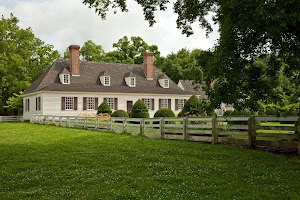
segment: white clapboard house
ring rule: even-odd
[[[160,108],[170,108],[177,114],[182,110],[185,101],[193,94],[191,92],[183,90],[166,75],[153,65],[153,53],[149,52],[143,53],[144,61],[143,65],[110,63],[83,61],[80,60],[80,48],[77,44],[69,46],[70,54],[70,59],[66,60],[60,59],[56,60],[23,94],[24,112],[24,119],[29,120],[32,114],[68,116],[86,116],[96,114],[98,106],[105,100],[113,110],[121,109],[129,112],[134,104],[138,99],[142,99],[149,108],[150,117],[153,117],[156,111]]]

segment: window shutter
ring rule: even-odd
[[[162,105],[162,101],[163,100],[159,99],[159,108],[160,110],[162,106],[161,103]]]
[[[36,111],[38,111],[38,98],[36,98]]]
[[[175,99],[175,110],[178,110],[178,99]]]
[[[74,110],[77,110],[78,108],[78,101],[77,97],[74,97]]]
[[[114,110],[118,110],[118,98],[114,98]]]
[[[95,101],[95,110],[98,110],[98,98],[96,96]]]
[[[83,110],[87,110],[87,97],[83,97]]]
[[[28,99],[28,111],[30,111],[30,99]]]
[[[154,99],[151,99],[152,103],[151,106],[151,110],[154,110],[155,109],[154,104]]]
[[[171,99],[168,99],[168,108],[171,109]]]
[[[107,102],[107,98],[103,98],[103,101]]]
[[[186,104],[187,100],[188,99],[184,99],[184,104]]]
[[[61,100],[61,110],[65,110],[65,97],[62,97]]]

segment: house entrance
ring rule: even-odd
[[[127,111],[128,113],[131,112],[132,107],[133,105],[133,101],[127,101]]]

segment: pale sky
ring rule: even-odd
[[[62,54],[70,44],[74,44],[83,45],[86,40],[91,40],[96,44],[102,46],[105,51],[112,51],[112,44],[116,42],[124,36],[139,36],[150,45],[157,45],[163,56],[172,52],[176,52],[182,48],[192,49],[199,48],[205,50],[212,48],[219,36],[217,32],[217,27],[215,27],[215,32],[211,34],[209,38],[206,38],[204,30],[199,29],[198,24],[194,24],[194,35],[187,37],[181,34],[181,30],[176,28],[176,17],[171,6],[166,12],[157,12],[156,17],[157,22],[153,27],[149,27],[148,21],[144,20],[141,7],[131,0],[128,1],[128,6],[129,12],[125,13],[118,12],[117,14],[108,13],[106,20],[102,20],[94,11],[93,9],[89,9],[87,5],[82,4],[82,0],[1,0],[0,7],[0,14],[7,18],[13,13],[20,21],[19,25],[23,28],[31,27],[35,36],[39,38],[48,44],[52,44]]]

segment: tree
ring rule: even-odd
[[[194,33],[191,26],[194,22],[198,22],[201,28],[205,29],[207,34],[211,33],[213,29],[208,17],[212,15],[212,21],[219,25],[220,38],[215,47],[214,59],[210,63],[210,77],[214,80],[214,88],[212,95],[217,98],[214,101],[216,105],[221,102],[231,103],[235,103],[243,99],[245,93],[240,91],[240,85],[244,84],[243,79],[248,77],[244,72],[247,68],[252,67],[257,56],[270,56],[272,60],[280,59],[286,63],[286,67],[283,73],[287,76],[299,76],[300,72],[299,66],[300,64],[300,1],[272,0],[267,1],[255,0],[200,0],[202,1],[188,0],[184,1],[178,0],[174,4],[174,12],[178,14],[176,22],[178,28],[182,29],[182,33],[188,36]],[[123,12],[128,10],[125,0],[119,1],[89,0],[84,0],[83,3],[88,4],[90,8],[95,8],[97,13],[104,19],[109,8],[115,9],[119,8]],[[140,1],[136,1],[143,9],[145,19],[148,20],[151,27],[155,22],[155,11],[159,10],[166,10],[166,5],[170,2],[166,0]],[[252,81],[247,83],[250,92],[258,91],[261,87],[257,84],[251,85],[251,82],[255,82],[259,76],[252,77]],[[269,63],[272,73],[280,73],[280,65],[273,64]],[[207,80],[207,86],[210,85],[211,80]]]
[[[206,114],[205,108],[203,104],[200,102],[199,98],[194,95],[190,97],[185,104],[181,112],[183,116],[205,116]]]
[[[142,64],[143,62],[143,52],[148,51],[150,51],[154,53],[156,59],[160,56],[160,52],[158,51],[158,47],[155,45],[148,45],[142,38],[138,36],[139,37],[132,36],[129,41],[127,36],[122,37],[124,38],[119,39],[117,43],[113,43],[113,48],[117,49],[115,50],[107,53],[105,57],[105,61],[110,62],[120,63],[135,64]]]
[[[99,113],[103,114],[107,114],[111,115],[112,113],[112,111],[110,107],[106,101],[103,101],[99,106],[97,112],[97,114],[101,114]]]
[[[143,101],[139,99],[135,103],[132,107],[132,109],[130,117],[135,118],[149,118],[149,112],[147,107]]]
[[[0,114],[6,114],[7,109],[6,104],[9,98],[14,96],[14,93],[18,94],[29,86],[53,61],[55,59],[59,57],[59,53],[53,49],[53,46],[44,44],[41,40],[35,37],[30,28],[24,29],[20,28],[18,25],[19,20],[11,14],[9,18],[2,17],[0,21],[0,92]]]
[[[208,52],[198,49],[196,49],[192,51],[190,51],[186,49],[181,49],[176,53],[172,53],[168,55],[164,58],[164,57],[160,58],[157,62],[157,67],[158,67],[171,78],[174,82],[178,82],[180,80],[196,80],[200,81],[204,79],[203,69],[201,68],[206,67],[206,63],[202,54],[206,55],[207,53]]]
[[[84,60],[91,61],[103,61],[105,56],[105,54],[104,50],[103,50],[101,45],[96,45],[93,41],[89,40],[87,41],[86,41],[82,47],[80,53],[81,51],[81,56],[82,56]]]

